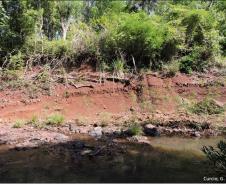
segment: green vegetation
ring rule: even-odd
[[[166,75],[164,76],[171,77],[175,76],[178,71],[179,73],[180,67],[180,63],[177,61],[173,61],[175,62],[172,62],[169,64],[163,66],[163,73]]]
[[[129,126],[128,133],[133,136],[137,135],[141,135],[143,132],[142,126],[140,124],[133,122],[135,123],[133,123]]]
[[[16,120],[14,126],[13,124],[13,128],[20,128],[24,126],[25,125],[25,121],[23,120]]]
[[[29,124],[36,128],[43,128],[45,125],[45,123],[39,119],[36,115],[33,115],[31,119],[32,120],[30,120],[26,123]]]
[[[218,173],[222,173],[220,174],[225,175],[226,173],[226,142],[222,141],[220,141],[217,146],[217,148],[215,148],[211,146],[204,146],[202,150],[206,155],[213,165]]]
[[[191,106],[191,111],[196,114],[210,114],[208,115],[216,114],[220,114],[224,112],[224,107],[222,107],[216,104],[216,103],[213,99],[205,98],[205,99],[201,101],[196,103],[192,108]]]
[[[166,75],[173,76],[178,71],[186,73],[192,73],[193,71],[204,72],[214,66],[220,68],[225,67],[226,31],[226,16],[225,11],[226,5],[225,1],[203,1],[201,0],[188,2],[187,0],[177,1],[172,0],[166,1],[129,1],[80,1],[44,1],[26,0],[22,1],[16,0],[0,0],[0,59],[1,71],[0,80],[9,79],[6,73],[16,74],[22,72],[30,65],[47,64],[50,69],[65,66],[78,66],[83,62],[90,62],[102,71],[108,70],[120,77],[127,71],[136,72],[143,69],[150,70],[166,70]],[[45,80],[49,81],[48,74],[44,73],[40,80]],[[18,78],[15,75],[11,78]]]
[[[108,112],[101,112],[99,115],[100,126],[103,127],[107,126],[109,122],[110,122],[112,118],[112,114]]]
[[[64,116],[58,113],[56,113],[51,115],[47,118],[46,123],[48,125],[58,126],[62,124],[63,124],[65,119]]]
[[[30,121],[31,124],[35,124],[39,121],[37,116],[33,115]]]

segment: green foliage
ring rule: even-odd
[[[172,26],[177,27],[178,30],[177,33],[180,37],[178,39],[178,53],[180,54],[178,57],[181,62],[180,68],[182,72],[189,73],[193,71],[199,71],[203,72],[204,71],[215,64],[220,54],[220,45],[221,38],[218,30],[217,29],[217,21],[213,14],[209,11],[202,9],[198,9],[192,8],[188,9],[188,7],[183,5],[169,5],[169,8],[163,15],[165,21]]]
[[[102,40],[100,47],[103,54],[107,61],[115,60],[120,57],[120,53],[123,53],[128,64],[128,65],[133,66],[132,58],[134,57],[137,67],[147,67],[149,66],[154,69],[161,67],[161,53],[163,46],[173,39],[172,34],[164,24],[161,24],[161,20],[153,18],[148,17],[146,14],[141,12],[141,13],[126,14],[126,13],[121,14],[117,15],[108,15],[102,18],[102,25],[107,31]],[[114,26],[112,27],[108,21],[112,21]]]
[[[46,124],[39,120],[39,119],[36,115],[33,115],[30,121],[29,120],[27,124],[31,124],[33,127],[38,128],[39,128],[39,129],[44,127],[45,125]]]
[[[210,65],[211,67],[211,61],[213,64],[214,59],[212,55],[208,50],[207,47],[203,46],[195,46],[194,48],[193,46],[193,51],[189,54],[185,56],[180,59],[180,71],[186,73],[190,74],[193,71],[203,72],[209,68]]]
[[[99,18],[105,14],[111,12],[115,12],[119,13],[124,11],[126,6],[126,2],[124,1],[118,1],[107,0],[103,1],[94,1],[84,2],[85,6],[84,7],[84,13],[83,11],[84,18],[86,22],[92,22]]]
[[[168,64],[163,66],[163,73],[166,75],[164,76],[171,77],[175,76],[177,72],[178,72],[180,67],[180,63],[178,61],[174,61]]]
[[[36,16],[36,12],[29,8],[26,1],[13,0],[9,1],[1,1],[1,9],[4,11],[0,11],[4,14],[3,20],[4,24],[3,29],[1,32],[1,43],[0,41],[1,46],[6,52],[19,49],[24,43],[25,39],[26,39],[27,35],[31,34],[34,30],[35,20]]]
[[[143,132],[142,126],[140,124],[136,123],[133,123],[129,126],[128,133],[133,136],[137,135],[141,135]]]
[[[25,125],[25,121],[23,120],[16,120],[14,126],[13,124],[13,128],[20,128],[24,126]]]
[[[1,79],[5,81],[12,81],[20,79],[21,75],[21,73],[20,75],[21,71],[15,70],[7,70],[3,71],[1,75]]]
[[[65,40],[66,40],[68,30],[73,19],[73,18],[76,19],[80,14],[81,8],[82,6],[81,1],[57,1],[57,6],[56,6],[58,14],[59,14],[61,27],[62,39]]]
[[[222,141],[220,141],[217,146],[217,148],[215,148],[211,146],[205,146],[202,148],[202,152],[203,151],[214,166],[217,172],[223,175],[226,175],[226,142]]]
[[[195,104],[191,109],[192,112],[196,114],[210,114],[208,115],[216,114],[220,114],[224,112],[224,108],[216,104],[214,100],[207,98],[205,98],[205,99]]]
[[[225,63],[224,59],[226,44],[226,16],[225,11],[226,5],[224,1],[169,1],[165,2],[159,1],[113,1],[109,0],[103,1],[64,1],[24,0],[25,1],[14,0],[2,1],[0,3],[0,64],[5,64],[5,58],[8,66],[10,70],[17,70],[23,68],[25,60],[38,57],[41,62],[47,63],[50,61],[60,60],[68,65],[81,63],[85,61],[92,61],[99,68],[105,65],[110,67],[118,65],[118,59],[123,60],[123,68],[134,68],[134,62],[138,70],[143,68],[155,70],[162,70],[163,67],[168,66],[168,74],[172,75],[177,71],[176,66],[170,65],[173,61],[178,61],[180,72],[191,73],[193,71],[204,72],[212,67],[219,67],[219,61]]]
[[[96,53],[98,49],[98,36],[97,34],[91,27],[84,23],[81,22],[76,25],[74,25],[69,33],[71,35],[73,52],[78,58],[86,56],[86,57],[93,56],[95,57]]]
[[[59,126],[59,125],[63,124],[65,119],[64,116],[58,113],[57,113],[50,115],[47,119],[46,124],[55,126]]]
[[[24,62],[23,57],[24,57],[20,51],[15,55],[10,56],[9,63],[7,65],[7,69],[12,70],[19,70],[23,68],[24,64]]]
[[[31,124],[36,124],[38,121],[38,117],[34,115],[33,115],[30,121]]]
[[[114,74],[119,77],[123,77],[125,70],[125,62],[123,60],[119,59],[118,59],[114,61],[113,61],[112,65],[113,71]]]
[[[62,58],[66,56],[70,57],[71,56],[73,55],[72,49],[72,45],[71,41],[57,40],[50,41],[46,39],[40,40],[41,39],[36,39],[34,35],[32,36],[31,36],[27,39],[25,44],[23,48],[23,51],[29,56],[31,56],[35,54],[48,55],[49,57],[56,58]]]

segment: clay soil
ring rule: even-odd
[[[0,118],[2,122],[12,122],[19,119],[27,120],[31,119],[34,115],[44,119],[51,114],[58,112],[64,115],[67,121],[80,118],[84,118],[91,121],[101,119],[100,117],[108,114],[113,120],[115,116],[121,116],[130,115],[136,113],[152,115],[158,114],[169,115],[173,116],[183,112],[183,103],[187,101],[198,101],[208,96],[214,99],[220,106],[224,106],[226,103],[226,96],[225,77],[219,77],[212,75],[194,75],[190,76],[182,74],[178,74],[173,77],[167,78],[155,73],[140,75],[139,77],[135,76],[130,76],[128,79],[129,83],[127,83],[120,81],[105,80],[99,83],[99,73],[90,71],[74,71],[70,73],[74,76],[83,74],[89,79],[93,79],[93,81],[87,81],[75,82],[79,85],[79,89],[73,85],[60,83],[54,83],[51,87],[51,94],[46,94],[44,90],[35,97],[30,98],[26,91],[26,88],[16,90],[9,89],[5,89],[0,92],[0,101],[1,105],[0,110]],[[222,121],[226,124],[226,119]]]

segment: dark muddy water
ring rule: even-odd
[[[71,150],[69,153],[67,148],[58,150],[56,145],[56,150],[52,150],[52,152],[45,148],[41,148],[25,151],[5,151],[0,153],[0,182],[35,182],[39,183],[44,182],[48,183],[53,182],[71,182],[75,183],[78,182],[83,183],[110,182],[114,183],[121,182],[144,182],[142,183],[149,182],[203,182],[203,178],[206,177],[217,176],[200,150],[203,145],[214,145],[223,138],[199,139],[190,139],[161,137],[159,138],[150,138],[152,146],[135,144],[122,144],[126,146],[126,152],[113,155],[107,155],[91,157],[84,156],[82,157],[75,156]]]

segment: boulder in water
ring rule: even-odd
[[[148,124],[144,126],[144,133],[149,136],[160,136],[160,133],[157,127],[151,124]]]
[[[94,127],[90,132],[89,130],[89,135],[94,137],[99,138],[102,136],[102,128],[100,127]]]

